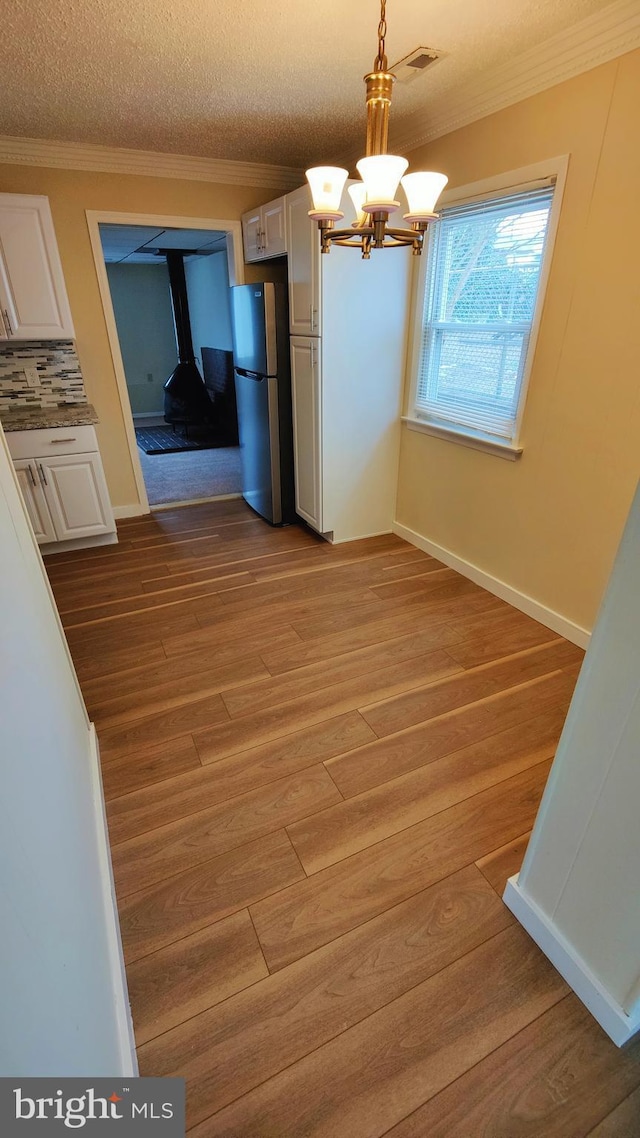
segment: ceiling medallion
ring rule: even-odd
[[[337,229],[334,224],[345,216],[340,209],[342,193],[349,172],[345,169],[328,166],[315,167],[306,171],[313,201],[309,216],[317,220],[320,231],[322,253],[328,253],[332,243],[361,250],[363,258],[369,259],[371,249],[411,246],[414,254],[420,255],[429,223],[438,218],[433,208],[448,179],[445,175],[434,172],[404,173],[409,163],[404,157],[387,154],[389,114],[394,76],[389,71],[385,52],[386,20],[386,0],[381,0],[381,12],[378,30],[378,53],[371,73],[365,76],[367,116],[366,156],[357,162],[357,168],[362,180],[351,185],[348,190],[356,211],[356,220],[348,229]],[[398,228],[388,225],[389,216],[401,206],[395,198],[399,183],[403,185],[410,211],[402,216],[410,227]]]

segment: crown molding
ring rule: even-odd
[[[493,68],[452,94],[442,96],[443,110],[429,111],[428,106],[410,115],[391,133],[394,151],[402,153],[416,148],[640,47],[640,0],[616,0],[612,4],[502,65]],[[60,141],[0,136],[0,163],[170,178],[273,189],[295,188],[304,183],[304,172],[298,168]],[[350,164],[358,155],[345,156],[345,164]]]
[[[425,111],[415,112],[392,134],[394,151],[401,153],[418,147],[609,61],[640,46],[640,5],[637,0],[617,0],[605,9],[571,26],[535,47],[483,75],[481,79],[465,86],[452,97],[442,98],[445,105],[441,113],[429,114],[425,123]]]
[[[304,174],[296,168],[121,148],[112,148],[89,144],[5,136],[0,136],[0,163],[132,175],[137,175],[277,189],[298,187],[304,180]]]

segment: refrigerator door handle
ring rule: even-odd
[[[261,382],[265,379],[264,375],[241,368],[235,368],[234,370],[237,375],[250,379],[256,382]]]

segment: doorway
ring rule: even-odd
[[[202,222],[189,219],[93,213],[88,219],[131,457],[139,492],[141,513],[167,506],[241,496],[241,478],[233,372],[229,290],[242,272],[240,224],[236,222]],[[192,350],[195,405],[187,412],[181,402],[179,413],[165,391],[169,379],[183,367],[185,311],[188,340]],[[184,297],[176,302],[174,277],[176,261],[183,280]]]

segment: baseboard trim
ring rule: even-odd
[[[392,529],[385,529],[368,532],[364,534],[351,534],[344,536],[336,537],[333,530],[330,537],[327,533],[321,535],[331,544],[336,545],[348,543],[353,541],[366,540],[370,538],[381,536],[385,536],[391,533]]]
[[[44,543],[40,546],[41,552],[43,557],[76,550],[91,548],[115,544],[119,541],[116,531],[110,533],[97,535],[92,537],[80,538],[55,542]]]
[[[108,839],[108,833],[100,769],[99,746],[95,727],[92,722],[89,727],[89,753],[95,817],[95,827],[99,861],[111,977],[111,982],[119,1050],[119,1070],[112,1072],[115,1077],[138,1077],[138,1068],[132,1019],[128,996],[123,953]]]
[[[141,503],[136,503],[131,505],[119,506],[113,507],[113,512],[115,520],[120,520],[128,518],[142,516],[150,512],[144,508]]]
[[[636,1010],[635,1015],[627,1015],[593,975],[583,960],[537,905],[519,889],[517,875],[508,879],[503,898],[505,904],[555,967],[613,1042],[620,1047],[629,1042],[640,1030],[640,1011]]]
[[[582,648],[587,648],[590,641],[590,632],[548,607],[448,550],[398,522],[394,522],[392,528],[394,533],[411,544],[435,557],[485,589]]]
[[[240,493],[234,493],[222,495],[212,496],[188,500],[156,504],[151,505],[151,512],[153,513],[188,506],[195,506],[208,503],[223,501],[242,499],[243,495]]]

